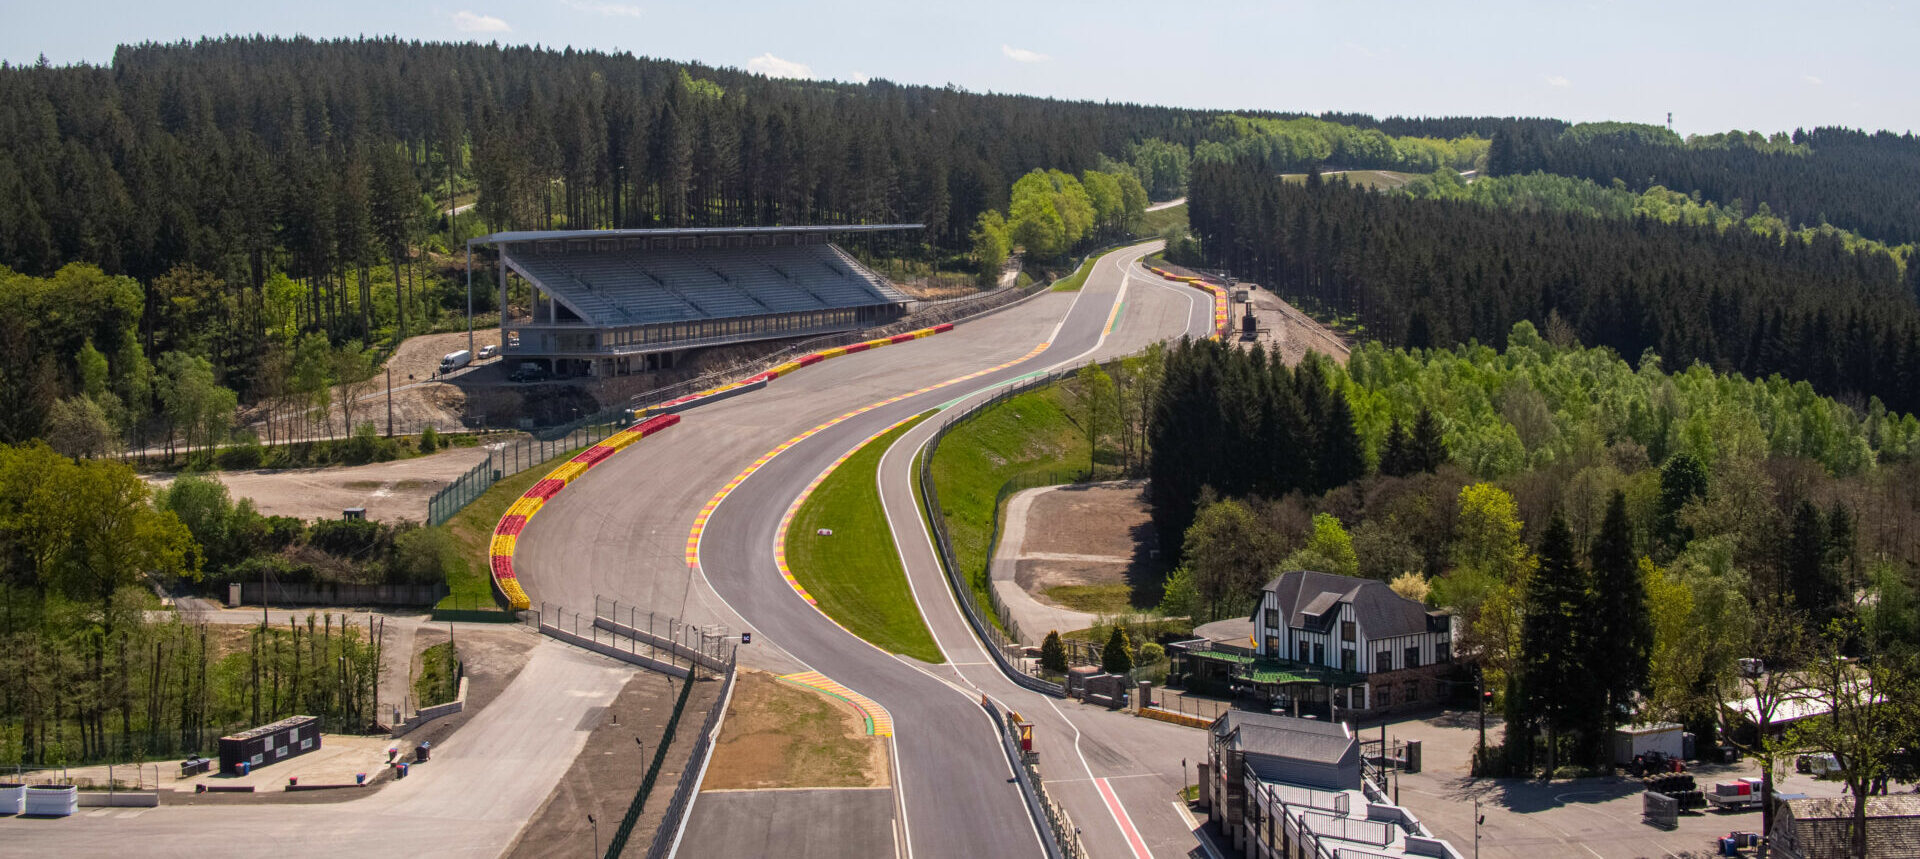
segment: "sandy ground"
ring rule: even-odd
[[[366,507],[368,518],[381,521],[424,520],[430,496],[486,458],[489,450],[483,445],[469,448],[455,448],[405,460],[346,467],[213,472],[235,498],[250,498],[261,514],[293,516],[306,519],[339,517],[343,508]],[[147,478],[156,488],[169,484],[176,475],[162,474]]]
[[[620,825],[656,753],[682,682],[661,674],[636,671],[611,705],[589,712],[583,725],[592,726],[586,745],[548,799],[504,855],[511,857],[600,855]],[[645,854],[685,767],[699,763],[689,759],[706,714],[719,698],[720,681],[696,681],[677,726],[676,735],[622,855],[636,856]]]
[[[1065,585],[1146,585],[1156,575],[1160,563],[1149,556],[1152,536],[1148,511],[1139,480],[1040,488],[1019,493],[1008,501],[1006,527],[992,561],[994,586],[1031,645],[1050,630],[1066,631],[1090,627],[1098,616],[1060,604],[1048,596],[1048,590]]]
[[[885,787],[890,783],[885,739],[866,735],[863,717],[846,703],[780,680],[766,672],[742,670],[701,790],[801,788]]]

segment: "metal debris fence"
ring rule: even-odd
[[[699,763],[704,760],[712,743],[717,739],[718,730],[729,702],[731,691],[737,675],[737,660],[730,655],[721,690],[707,714],[694,747],[647,853],[648,859],[666,859],[674,853],[693,797],[697,792],[701,769]]]
[[[442,525],[498,481],[543,464],[563,454],[602,441],[625,427],[616,423],[584,425],[564,435],[550,440],[524,439],[490,448],[489,457],[433,495],[428,502],[427,524],[433,526]]]

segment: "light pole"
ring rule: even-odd
[[[1481,837],[1480,827],[1484,821],[1484,816],[1480,811],[1481,801],[1477,798],[1474,801],[1474,855],[1475,859],[1479,859],[1479,848]]]
[[[593,834],[593,851],[591,855],[598,858],[601,854],[598,848],[597,827],[597,821],[594,815],[589,812],[588,818]]]

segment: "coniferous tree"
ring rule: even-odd
[[[1538,555],[1540,564],[1528,581],[1522,627],[1522,686],[1530,714],[1546,732],[1547,770],[1550,775],[1558,765],[1560,741],[1566,734],[1581,732],[1597,719],[1604,695],[1588,677],[1586,614],[1590,608],[1590,589],[1587,576],[1575,557],[1572,536],[1564,517],[1556,512],[1546,525]],[[1590,742],[1596,732],[1589,731],[1581,738]]]
[[[1433,472],[1450,460],[1443,439],[1443,432],[1436,417],[1431,409],[1423,407],[1419,412],[1412,431],[1410,452],[1412,466],[1418,472]]]
[[[1803,499],[1794,508],[1786,545],[1781,559],[1782,589],[1793,597],[1795,608],[1807,615],[1817,628],[1832,617],[1838,594],[1838,584],[1833,577],[1833,567],[1829,561],[1827,528],[1821,513],[1811,501]]]
[[[1128,674],[1133,670],[1134,661],[1129,638],[1124,627],[1116,624],[1102,652],[1102,672],[1109,674]]]
[[[1606,699],[1604,728],[1610,732],[1626,715],[1634,694],[1644,689],[1648,679],[1648,664],[1653,642],[1653,630],[1647,604],[1645,586],[1634,558],[1632,528],[1623,492],[1613,492],[1599,533],[1591,546],[1592,594],[1590,617],[1592,621],[1587,662]]]
[[[1379,472],[1384,475],[1393,476],[1405,476],[1419,470],[1413,459],[1412,438],[1396,416],[1391,422],[1379,454]]]
[[[1065,674],[1068,670],[1067,655],[1061,638],[1057,630],[1051,630],[1043,640],[1040,655],[1040,664],[1044,669],[1059,674]]]
[[[1706,473],[1698,459],[1687,453],[1674,454],[1662,467],[1657,529],[1659,537],[1666,547],[1669,555],[1676,553],[1692,539],[1692,530],[1681,522],[1681,512],[1687,504],[1705,495],[1708,487]]]

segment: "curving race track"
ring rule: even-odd
[[[1186,760],[1199,760],[1205,747],[1200,732],[1049,699],[1023,690],[998,673],[964,624],[923,533],[907,482],[912,456],[943,416],[925,422],[900,440],[882,461],[882,494],[923,613],[949,662],[935,667],[887,654],[848,634],[802,600],[781,578],[772,556],[780,516],[807,484],[858,442],[897,421],[1052,366],[1134,352],[1156,339],[1208,332],[1211,296],[1146,275],[1134,262],[1157,246],[1148,243],[1105,256],[1077,293],[1049,293],[941,335],[835,359],[773,382],[766,389],[694,410],[680,427],[632,447],[596,468],[550,502],[519,539],[516,565],[533,600],[590,612],[597,594],[698,623],[720,623],[757,632],[743,659],[774,672],[816,670],[887,708],[895,725],[896,814],[891,837],[910,856],[1009,856],[1038,854],[1039,840],[988,718],[976,703],[984,693],[1033,720],[1050,792],[1069,809],[1094,856],[1182,855],[1196,847],[1188,825],[1171,802]],[[737,480],[698,531],[696,566],[687,563],[688,537],[698,514],[728,481]]]

